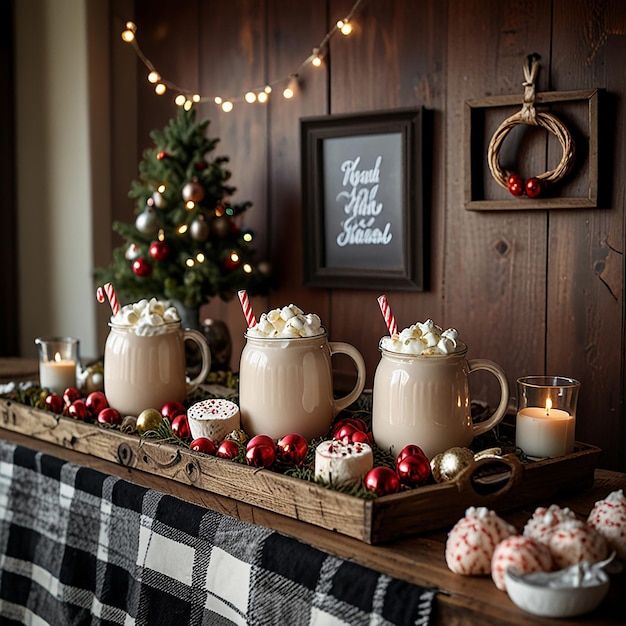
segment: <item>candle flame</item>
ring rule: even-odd
[[[552,407],[552,402],[550,398],[547,398],[546,401],[546,415],[549,415],[550,411]]]
[[[57,363],[62,361],[62,358],[59,352],[56,352],[54,359]]]

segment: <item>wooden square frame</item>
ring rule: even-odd
[[[584,168],[587,173],[587,192],[585,196],[573,197],[518,198],[489,200],[479,196],[477,181],[488,171],[487,158],[487,146],[489,142],[475,130],[477,115],[490,108],[522,105],[523,95],[519,94],[466,100],[464,110],[464,135],[463,139],[465,160],[464,185],[465,205],[466,210],[482,211],[489,210],[563,209],[580,208],[598,208],[598,89],[561,92],[545,92],[536,94],[535,102],[537,106],[578,101],[587,101],[588,111],[588,143],[586,147],[587,161]],[[579,163],[575,168],[573,174],[580,172],[581,167]]]

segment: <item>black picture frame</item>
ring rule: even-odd
[[[423,181],[423,107],[407,109],[300,118],[302,177],[304,284],[309,287],[385,290],[425,291],[425,232]]]

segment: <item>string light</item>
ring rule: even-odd
[[[148,69],[148,81],[155,85],[154,90],[157,95],[163,95],[169,90],[177,93],[173,101],[186,110],[190,110],[193,104],[212,101],[226,113],[234,109],[235,103],[244,102],[252,104],[257,102],[262,104],[268,101],[274,86],[285,85],[282,92],[285,99],[292,99],[297,92],[297,79],[304,67],[310,65],[318,69],[323,63],[324,51],[327,47],[331,38],[338,32],[348,37],[353,31],[352,18],[359,7],[366,0],[356,0],[346,17],[338,21],[317,46],[312,49],[312,53],[292,72],[288,75],[271,82],[262,87],[254,87],[243,91],[243,95],[227,97],[219,96],[204,96],[197,94],[193,94],[188,90],[162,77],[151,62],[144,54],[140,48],[136,38],[137,27],[132,21],[127,22],[121,36],[124,41],[132,45],[137,55]]]

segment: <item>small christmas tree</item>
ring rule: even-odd
[[[250,295],[266,294],[269,287],[267,264],[256,265],[253,260],[254,254],[249,245],[253,234],[241,226],[241,215],[252,206],[250,202],[235,205],[229,200],[236,188],[226,185],[231,173],[223,167],[229,158],[222,156],[207,160],[207,155],[215,150],[220,139],[209,139],[204,135],[210,121],[195,122],[195,110],[186,111],[181,108],[180,113],[162,131],[154,130],[150,135],[156,147],[145,150],[139,166],[139,179],[132,182],[129,196],[136,200],[136,218],[134,223],[115,222],[112,228],[126,239],[125,244],[113,251],[113,259],[108,269],[97,269],[95,275],[99,283],[112,282],[121,303],[133,302],[143,298],[156,297],[178,301],[192,310],[216,296],[228,302],[240,289],[246,289]]]

